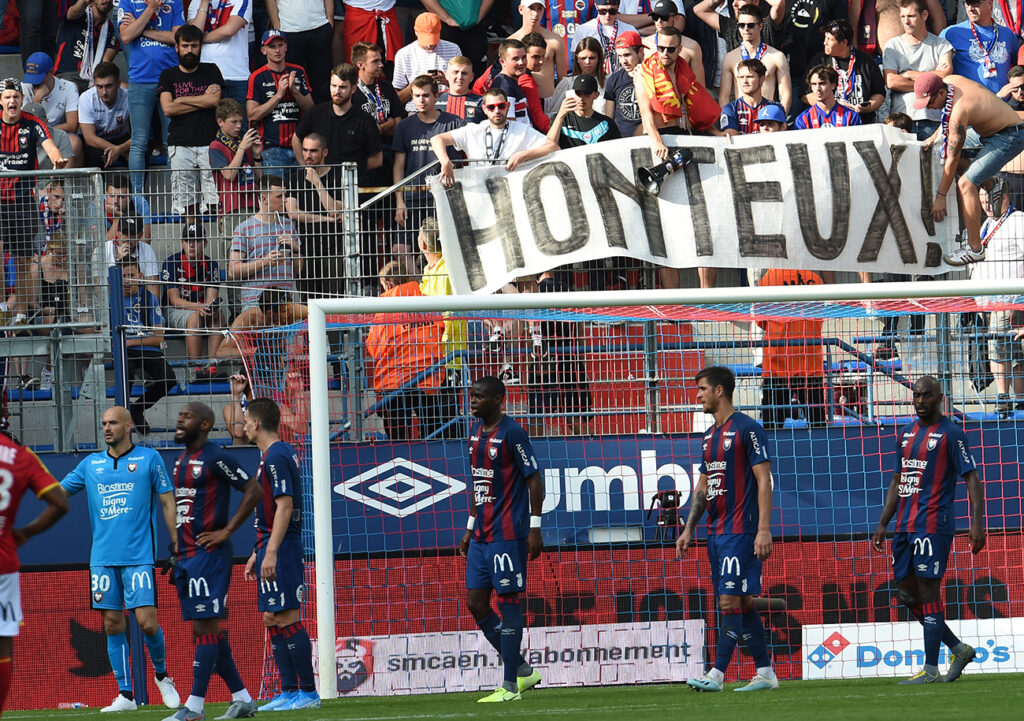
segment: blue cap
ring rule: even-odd
[[[772,121],[785,124],[787,120],[784,109],[779,105],[773,103],[763,106],[759,111],[757,117],[757,122],[768,121]]]
[[[273,40],[277,38],[287,41],[285,34],[281,31],[277,29],[272,28],[265,31],[262,37],[261,45],[264,46]]]
[[[33,85],[38,85],[42,83],[47,75],[53,68],[53,61],[47,53],[39,51],[30,55],[25,64],[25,71],[24,82]]]

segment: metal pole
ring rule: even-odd
[[[342,165],[343,183],[343,196],[345,219],[343,231],[344,235],[346,274],[346,291],[349,296],[356,297],[363,295],[362,280],[362,249],[360,239],[360,212],[357,165],[353,163],[346,163]],[[363,441],[364,416],[363,411],[365,406],[362,357],[363,334],[361,329],[353,328],[342,332],[343,346],[341,357],[346,366],[349,386],[347,408],[351,441]],[[326,360],[326,348],[322,358]]]

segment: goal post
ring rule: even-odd
[[[337,698],[336,660],[338,593],[335,558],[340,549],[333,529],[332,492],[337,480],[333,475],[331,411],[328,334],[333,325],[368,326],[376,314],[385,313],[466,318],[511,317],[532,320],[557,316],[559,312],[586,311],[585,319],[613,324],[622,317],[683,322],[692,317],[721,317],[728,320],[771,318],[834,317],[872,318],[909,312],[939,314],[1016,307],[1024,290],[1024,279],[987,283],[983,289],[967,279],[950,281],[667,290],[441,296],[318,298],[308,301],[310,424],[317,634],[321,697]],[[787,533],[800,534],[799,514],[782,509]],[[996,305],[978,306],[972,299],[980,296],[1002,296],[993,300]],[[877,518],[880,507],[866,509],[866,515]],[[382,564],[387,565],[389,556],[384,552]]]

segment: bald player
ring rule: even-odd
[[[967,665],[975,660],[975,649],[958,639],[945,623],[941,586],[956,526],[953,504],[959,479],[965,478],[971,513],[969,536],[972,553],[978,554],[985,546],[984,493],[970,446],[963,430],[942,413],[944,395],[939,381],[931,376],[923,376],[913,385],[913,403],[918,419],[900,429],[892,478],[878,525],[872,537],[872,545],[877,552],[884,553],[888,523],[895,517],[897,523],[890,553],[898,600],[912,612],[924,629],[925,662],[921,670],[900,685],[918,685],[939,681],[952,682],[958,679]],[[938,667],[940,643],[947,645],[951,654],[950,666],[944,677],[940,677]]]
[[[92,607],[101,612],[107,639],[107,651],[119,692],[112,703],[100,710],[107,712],[137,710],[132,679],[128,666],[128,643],[125,631],[125,609],[134,611],[154,668],[156,683],[166,706],[176,708],[181,700],[172,680],[166,673],[164,634],[157,621],[154,571],[157,530],[156,507],[162,508],[162,516],[170,535],[172,553],[177,549],[173,491],[164,462],[154,449],[135,446],[132,438],[133,422],[127,408],[116,406],[105,411],[102,418],[102,428],[107,449],[89,455],[62,480],[61,485],[69,496],[85,490],[92,530],[90,573]]]
[[[174,579],[181,605],[183,619],[192,622],[195,645],[192,690],[186,702],[168,721],[199,721],[204,718],[205,697],[214,668],[224,681],[232,695],[232,702],[221,719],[247,718],[256,714],[257,706],[240,678],[226,635],[219,628],[219,620],[227,615],[226,603],[233,555],[230,536],[244,524],[264,494],[256,479],[250,478],[232,455],[207,439],[215,420],[213,409],[203,403],[190,402],[179,411],[174,439],[186,447],[175,463],[172,474],[177,505],[177,534],[178,558]],[[230,513],[230,498],[232,488],[244,494],[234,513]]]
[[[958,75],[949,75],[942,79],[933,71],[917,75],[914,85],[914,108],[942,109],[942,116],[938,129],[925,143],[926,149],[939,142],[944,163],[942,176],[938,184],[932,210],[934,221],[941,222],[947,215],[947,194],[952,188],[955,180],[962,202],[963,221],[968,233],[968,245],[944,257],[949,265],[962,266],[985,260],[981,237],[982,210],[979,189],[1024,150],[1024,122],[1019,114],[990,90],[976,82]],[[968,128],[980,135],[981,149],[956,181]]]

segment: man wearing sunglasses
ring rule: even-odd
[[[871,56],[853,47],[854,32],[848,21],[841,19],[830,22],[825,28],[824,49],[811,60],[812,67],[822,64],[830,65],[836,72],[839,80],[835,99],[842,105],[858,113],[864,124],[874,123],[875,113],[885,99],[885,84],[878,66]],[[805,102],[809,105],[816,103],[809,88],[805,93]]]
[[[511,172],[523,163],[543,157],[559,149],[556,143],[524,123],[508,122],[509,100],[502,89],[492,87],[485,93],[482,106],[488,121],[472,124],[434,136],[430,141],[431,148],[441,165],[440,179],[445,188],[454,185],[454,166],[446,151],[447,146],[453,146],[464,153],[469,161],[504,162],[505,168]]]
[[[761,29],[763,39],[769,46],[779,48],[782,43],[782,30],[785,17],[787,3],[782,0],[702,0],[693,7],[693,13],[713,30],[718,33],[719,38],[725,42],[726,52],[734,50],[741,44],[742,38],[738,25],[741,9],[751,3],[758,7],[765,21]]]
[[[696,78],[702,85],[706,85],[703,55],[701,46],[697,41],[682,34],[685,26],[685,15],[680,11],[676,0],[656,0],[649,15],[653,32],[643,40],[647,55],[657,52],[657,36],[661,29],[667,27],[673,27],[679,31],[681,43],[679,55],[690,67]]]
[[[993,16],[993,0],[964,0],[968,21],[946,27],[939,36],[948,40],[954,49],[952,72],[981,84],[997,94],[1007,81],[1009,69],[1018,62],[1019,40],[1014,31],[996,22]]]
[[[759,60],[765,69],[762,91],[765,97],[779,103],[788,111],[792,98],[792,85],[788,61],[783,53],[770,45],[763,39],[761,31],[764,25],[764,17],[759,7],[753,4],[747,4],[740,9],[737,24],[742,40],[741,45],[727,53],[722,61],[721,84],[718,101],[723,107],[736,97],[741,96],[742,90],[737,87],[739,63],[749,60]]]
[[[608,75],[618,69],[618,62],[615,50],[615,42],[620,33],[636,31],[635,27],[619,19],[619,0],[599,0],[597,4],[597,17],[579,26],[576,31],[575,38],[577,44],[583,37],[593,37],[601,43],[604,52],[605,74]]]

